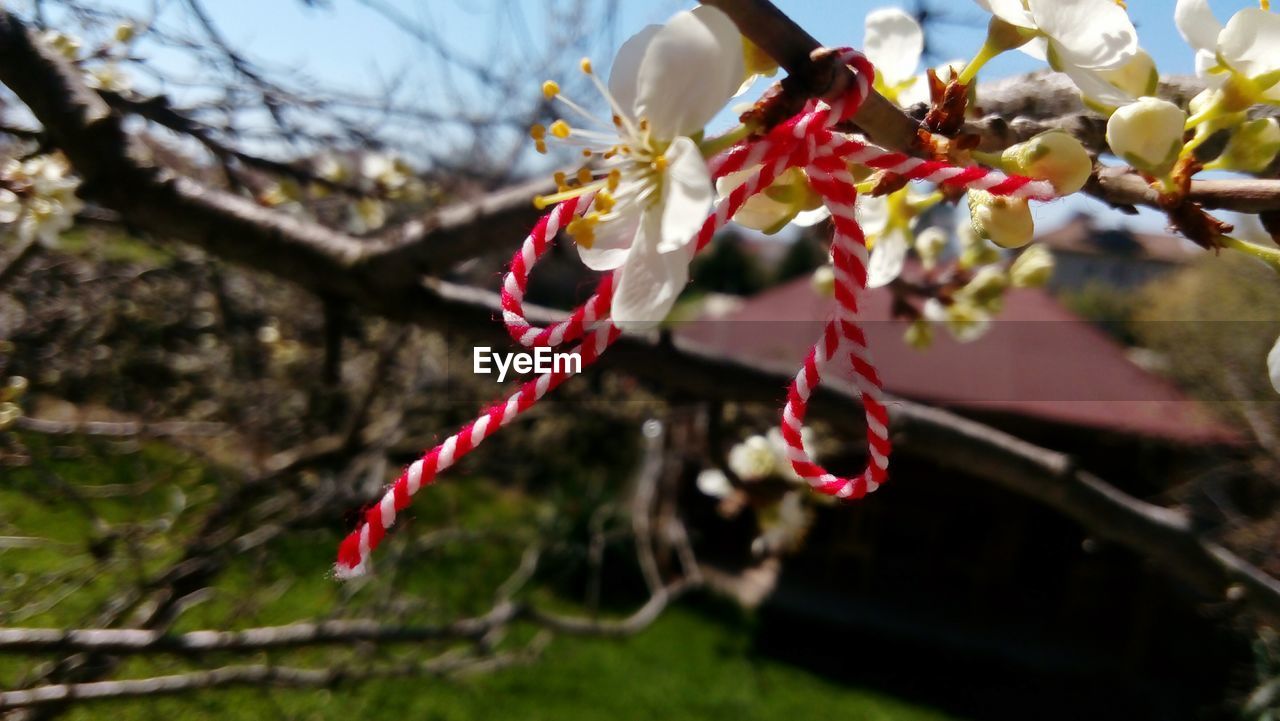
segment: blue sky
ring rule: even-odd
[[[433,75],[435,64],[415,39],[355,0],[332,0],[326,9],[308,8],[299,0],[207,0],[206,6],[225,35],[254,57],[272,65],[297,69],[325,82],[367,91],[375,83],[407,78],[409,92],[439,93],[440,78]],[[411,19],[427,22],[461,54],[481,63],[497,39],[508,46],[539,42],[554,22],[545,15],[545,0],[382,0]],[[868,2],[861,0],[776,0],[778,6],[825,44],[860,46],[863,34],[863,18],[870,9],[890,5],[911,8],[914,2]],[[1129,0],[1129,9],[1143,44],[1164,74],[1192,73],[1192,54],[1173,26],[1173,0]],[[987,17],[972,0],[950,0],[929,41],[936,54],[926,61],[937,62],[970,56],[982,41]],[[614,45],[647,23],[661,22],[672,13],[695,3],[678,0],[622,0],[615,29],[600,33],[592,54],[603,69]],[[992,79],[1039,69],[1040,63],[1014,51],[994,60],[981,77]],[[1041,227],[1052,226],[1082,206],[1100,212],[1099,204],[1075,198],[1039,208]],[[1239,9],[1257,5],[1256,0],[1212,0],[1220,21]],[[139,9],[148,8],[153,0],[115,0],[118,6]],[[1138,221],[1143,227],[1161,227],[1161,218],[1153,212]],[[545,78],[529,76],[531,90]],[[726,124],[733,116],[725,112],[720,121]],[[440,97],[443,105],[458,95]]]

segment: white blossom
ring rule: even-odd
[[[1106,70],[1120,67],[1138,51],[1136,31],[1124,8],[1112,0],[975,0],[980,6],[1007,23],[1036,33],[1037,37],[1022,47],[1025,52],[1041,59],[1047,59],[1055,69],[1076,68],[1088,70]]]
[[[615,58],[607,89],[596,77],[588,61],[582,66],[609,103],[614,117],[604,122],[563,96],[554,82],[543,85],[547,97],[560,99],[597,129],[575,128],[562,119],[546,129],[536,125],[532,135],[542,150],[547,135],[577,145],[602,161],[597,169],[584,168],[588,181],[539,199],[540,206],[592,192],[597,193],[593,212],[570,223],[566,230],[575,239],[584,264],[597,271],[618,271],[611,312],[613,320],[636,327],[652,326],[664,318],[687,281],[689,264],[695,251],[694,237],[712,208],[715,192],[705,161],[693,137],[728,102],[742,82],[744,71],[741,37],[732,21],[721,11],[706,5],[676,15],[663,26],[649,26],[625,42]]]

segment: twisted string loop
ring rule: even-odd
[[[692,241],[700,252],[749,198],[769,187],[780,174],[795,166],[802,169],[832,215],[836,309],[789,386],[780,424],[791,466],[819,492],[845,499],[857,499],[877,489],[886,479],[891,447],[888,431],[889,418],[881,382],[858,319],[858,301],[866,285],[868,255],[865,238],[855,216],[857,189],[849,168],[850,163],[894,173],[906,178],[961,188],[977,188],[999,195],[1047,200],[1055,196],[1048,183],[977,167],[960,167],[889,151],[834,130],[837,125],[853,118],[869,94],[875,71],[870,62],[854,49],[841,48],[837,56],[853,70],[854,82],[844,96],[830,103],[811,100],[803,111],[760,137],[740,142],[707,162],[713,179],[751,169],[748,179],[721,198]],[[500,293],[503,320],[512,339],[524,347],[556,347],[579,341],[571,353],[581,356],[581,368],[589,367],[622,333],[609,317],[615,278],[612,273],[601,279],[594,294],[564,320],[543,328],[529,322],[522,307],[531,271],[570,219],[589,210],[595,198],[583,196],[561,202],[539,220],[511,261]],[[501,427],[508,424],[572,375],[568,370],[547,373],[520,384],[517,390],[409,465],[380,498],[363,512],[359,526],[341,543],[335,573],[340,578],[359,576],[368,569],[368,559],[415,493]],[[869,463],[860,475],[848,478],[836,476],[811,460],[800,435],[809,400],[833,361],[850,374],[865,409]]]

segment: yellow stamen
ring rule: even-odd
[[[555,121],[550,127],[550,133],[555,137],[561,139],[565,139],[569,137],[571,129],[567,122],[562,119]]]
[[[606,189],[598,193],[595,200],[595,207],[602,213],[607,213],[611,211],[615,205],[616,199]]]
[[[535,140],[535,149],[538,153],[542,154],[546,154],[548,151],[547,146],[544,140]]]
[[[553,178],[557,186],[567,186],[567,178],[566,174],[562,171],[557,171],[553,174]]]
[[[590,75],[593,73],[593,67],[591,62],[589,58],[583,58],[580,62],[580,67],[583,73]]]
[[[566,233],[576,242],[586,248],[591,248],[595,239],[595,228],[599,223],[599,214],[591,213],[583,217],[572,220],[566,227]]]
[[[529,133],[531,138],[535,140],[543,140],[545,137],[547,129],[543,124],[534,124],[530,129]]]
[[[668,166],[668,162],[665,156],[657,156],[650,164],[651,169],[660,173],[665,172]]]
[[[554,80],[546,80],[542,86],[542,91],[545,98],[549,100],[555,98],[560,92],[560,87]]]
[[[607,176],[606,186],[610,192],[616,191],[620,183],[621,177],[621,172],[617,169],[611,169]]]
[[[580,184],[584,185],[591,182],[593,178],[593,174],[589,168],[583,167],[577,171],[576,179]]]

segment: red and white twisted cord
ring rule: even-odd
[[[855,70],[856,86],[835,103],[811,102],[804,112],[775,127],[766,136],[741,143],[708,161],[713,179],[751,168],[756,171],[718,203],[693,240],[699,252],[751,196],[769,187],[781,173],[792,167],[802,167],[832,215],[837,308],[789,388],[782,419],[782,431],[793,468],[818,491],[842,498],[860,498],[885,482],[891,447],[882,385],[858,322],[858,299],[866,284],[867,248],[855,214],[857,189],[847,164],[858,164],[937,184],[986,190],[996,195],[1041,199],[1054,198],[1050,184],[978,167],[963,168],[896,153],[832,131],[830,127],[853,116],[869,92],[874,70],[862,54],[843,48],[841,58]],[[514,394],[496,404],[406,468],[378,502],[365,509],[359,526],[341,543],[335,574],[344,579],[365,573],[370,555],[417,491],[572,375],[558,370],[524,382]],[[583,369],[594,363],[622,331],[608,318],[615,278],[613,273],[603,278],[592,297],[560,322],[544,328],[530,324],[522,308],[530,273],[564,226],[592,203],[592,197],[586,196],[563,201],[540,219],[517,252],[504,279],[501,300],[504,321],[512,338],[523,346],[558,346],[582,338],[582,342],[570,352],[581,356]],[[800,435],[809,399],[830,362],[846,358],[866,412],[869,463],[858,478],[838,478],[811,460]]]
[[[569,371],[557,371],[529,380],[503,402],[497,404],[408,466],[377,502],[366,509],[358,527],[341,543],[334,574],[343,580],[366,574],[370,555],[417,492],[499,428],[505,426],[572,375]],[[503,282],[502,304],[504,320],[512,337],[524,346],[556,346],[586,334],[583,342],[571,352],[581,356],[583,369],[591,365],[622,332],[606,317],[612,290],[611,274],[602,281],[595,294],[564,321],[545,328],[533,326],[524,315],[523,299],[531,271],[569,218],[589,205],[589,200],[573,199],[561,203],[541,218],[513,259]],[[717,205],[694,239],[700,250],[751,195],[768,186],[788,164],[788,158],[780,158],[761,170]]]
[[[781,432],[787,447],[787,456],[794,470],[817,491],[843,499],[857,499],[877,489],[886,479],[891,446],[888,428],[889,421],[880,378],[868,350],[865,336],[858,321],[858,300],[865,287],[868,256],[864,236],[855,216],[857,190],[845,161],[830,155],[814,158],[806,169],[811,185],[822,197],[831,214],[834,231],[832,254],[835,272],[836,313],[825,325],[822,335],[809,352],[802,367],[789,387],[781,422]],[[869,461],[862,475],[852,478],[839,477],[813,462],[803,443],[802,429],[809,399],[813,391],[821,382],[825,367],[833,360],[839,361],[848,358],[854,382],[860,393],[866,418]]]

